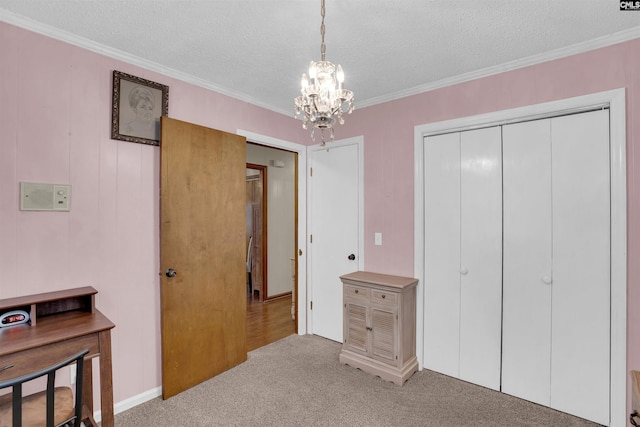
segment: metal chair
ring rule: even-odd
[[[81,425],[83,372],[84,356],[90,351],[86,349],[53,365],[35,372],[0,382],[0,389],[12,387],[12,393],[0,397],[0,427],[8,426],[17,427],[39,425],[50,427],[67,425],[77,427]],[[76,363],[77,371],[75,390],[75,405],[72,390],[68,387],[55,387],[55,374],[58,369]],[[34,379],[47,376],[47,390],[23,397],[22,392],[23,384]]]

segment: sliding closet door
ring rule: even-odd
[[[552,306],[551,404],[553,408],[604,424],[609,424],[610,321],[610,217],[609,122],[608,109],[551,119],[552,139],[553,215],[553,255],[554,261]]]
[[[460,239],[461,245],[460,268],[460,361],[459,378],[486,387],[499,390],[500,382],[502,280],[502,216],[501,131],[498,127],[461,132],[460,183]]]
[[[502,391],[546,406],[550,406],[551,344],[552,240],[551,173],[551,121],[546,119],[503,126],[503,209],[504,227],[503,304]]]
[[[428,369],[458,378],[459,372],[460,287],[460,133],[453,133],[425,138],[424,152],[425,230],[425,279],[424,366]]]

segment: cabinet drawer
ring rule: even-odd
[[[344,294],[345,298],[368,300],[370,296],[370,289],[363,287],[348,285],[344,285]]]
[[[376,290],[372,290],[372,302],[382,304],[386,304],[395,305],[397,301],[397,294],[392,292],[387,292]]]

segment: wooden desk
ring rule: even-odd
[[[101,425],[105,427],[114,427],[111,340],[110,331],[115,325],[105,316],[96,309],[94,302],[97,291],[91,286],[64,291],[0,300],[0,313],[19,308],[31,313],[31,323],[0,329],[0,368],[11,364],[14,367],[0,371],[0,381],[38,370],[86,348],[90,350],[85,359],[91,359],[99,355],[100,375]],[[89,418],[93,423],[93,399],[92,364],[90,360],[84,364],[83,379],[83,418]]]

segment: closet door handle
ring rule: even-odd
[[[545,284],[551,284],[552,282],[552,278],[548,276],[544,276],[543,275],[542,280]]]
[[[468,270],[467,268],[463,268],[460,270],[460,274],[462,275],[466,275],[468,274]]]

